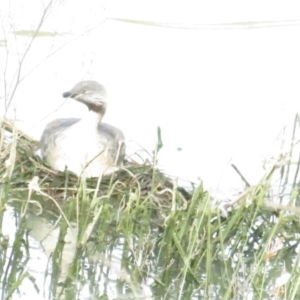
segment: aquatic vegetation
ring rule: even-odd
[[[201,184],[190,192],[180,187],[152,164],[140,164],[129,162],[112,176],[99,179],[79,178],[71,173],[52,172],[33,154],[36,143],[23,135],[10,124],[4,123],[2,129],[1,166],[1,225],[7,209],[12,208],[17,224],[14,239],[2,233],[1,242],[0,273],[3,299],[7,299],[21,288],[25,278],[29,280],[37,292],[43,290],[44,298],[63,297],[81,300],[87,292],[90,298],[107,297],[112,286],[116,297],[135,299],[155,298],[160,299],[220,299],[238,299],[241,295],[263,299],[271,296],[295,299],[299,297],[299,282],[291,278],[298,278],[298,247],[299,215],[298,177],[299,163],[282,157],[270,167],[266,174],[256,186],[247,187],[236,199],[216,205],[216,199],[212,199]],[[51,244],[51,250],[45,250],[48,254],[48,269],[45,273],[45,287],[36,284],[35,274],[25,268],[31,257],[30,237],[35,237],[42,227],[40,218],[46,218],[50,227],[48,235],[56,229],[57,233]],[[299,129],[299,119],[296,117],[293,138],[295,142]],[[158,155],[162,141],[158,130],[158,142],[154,156]],[[298,151],[296,141],[291,147],[290,158]],[[10,137],[4,138],[4,130]],[[45,243],[45,235],[40,243]]]

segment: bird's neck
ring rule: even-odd
[[[92,110],[89,110],[83,118],[79,121],[81,127],[82,126],[88,128],[86,129],[90,129],[94,128],[96,129],[98,128],[98,124],[101,123],[102,119],[104,115],[104,113],[100,112],[96,112]]]

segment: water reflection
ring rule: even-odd
[[[132,283],[132,276],[129,265],[124,265],[124,238],[111,232],[111,236],[109,232],[102,233],[94,232],[84,251],[78,243],[78,227],[74,222],[71,227],[62,228],[59,222],[61,218],[55,216],[51,210],[44,210],[43,214],[37,214],[33,212],[34,207],[31,207],[31,211],[26,214],[26,220],[22,225],[27,233],[29,241],[29,255],[27,258],[27,267],[34,279],[35,285],[39,288],[36,292],[30,287],[31,282],[25,281],[20,287],[21,294],[26,297],[32,296],[35,297],[44,295],[45,299],[51,299],[62,292],[67,299],[79,297],[82,299],[96,299],[101,296],[107,295],[109,299],[130,299],[132,296],[135,299],[150,299],[152,294],[149,286],[141,282]],[[8,207],[4,222],[6,226],[4,229],[4,234],[9,236],[10,242],[13,242],[17,227],[12,227],[13,224],[18,224],[22,204],[14,202],[14,207]],[[99,240],[98,236],[102,236],[106,235],[105,242]],[[76,275],[71,271],[76,263]],[[29,289],[34,293],[27,293]],[[19,299],[17,296],[12,299]]]

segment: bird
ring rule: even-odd
[[[72,89],[62,95],[66,98],[71,98],[86,105],[88,109],[88,113],[83,118],[69,118],[57,119],[47,124],[41,136],[38,153],[42,160],[54,170],[62,171],[69,170],[79,176],[92,177],[100,177],[104,175],[108,175],[116,171],[123,163],[125,155],[125,140],[123,132],[119,129],[109,124],[101,122],[104,116],[107,108],[107,92],[103,85],[92,80],[78,82]]]

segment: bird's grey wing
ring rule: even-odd
[[[116,165],[121,165],[125,157],[125,145],[124,140],[125,140],[123,132],[117,128],[109,124],[105,123],[99,123],[98,128],[99,136],[105,137],[107,141],[108,152],[113,154],[111,158],[115,163],[116,157],[117,153],[118,155],[118,159],[117,157]]]
[[[57,119],[47,124],[47,125],[45,128],[44,133],[47,132],[48,134],[54,132],[58,131],[59,130],[63,130],[68,127],[71,126],[79,121],[81,119],[75,118],[66,118],[64,119]]]
[[[58,136],[67,128],[78,122],[81,119],[75,118],[68,118],[64,119],[57,119],[47,124],[42,134],[39,145],[39,149],[37,153],[40,157],[44,158],[47,154],[47,152],[54,148],[55,147],[55,143],[57,136]]]

